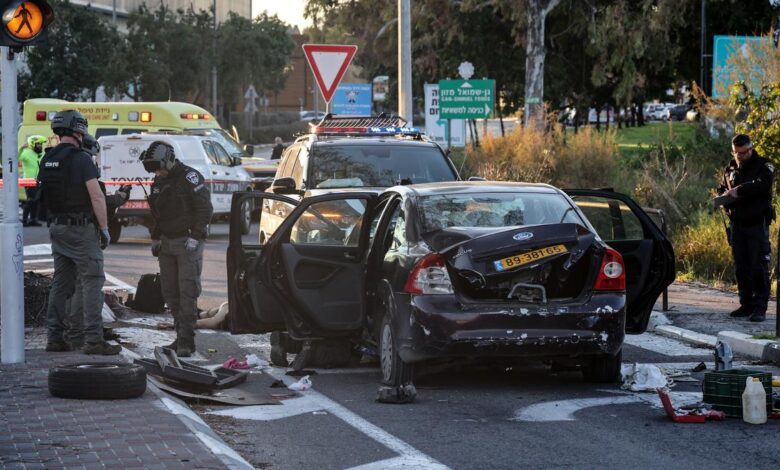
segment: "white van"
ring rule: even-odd
[[[109,225],[112,242],[118,241],[123,226],[140,224],[149,227],[153,226],[147,198],[152,179],[154,175],[146,172],[138,157],[155,141],[162,141],[172,146],[177,159],[200,172],[209,186],[214,215],[213,221],[227,219],[230,213],[233,192],[252,190],[252,177],[242,168],[240,158],[229,155],[219,142],[207,136],[156,134],[132,134],[100,137],[102,178],[111,194],[119,185],[129,183],[133,185],[129,201],[119,209]],[[246,224],[248,229],[250,215],[248,212]]]

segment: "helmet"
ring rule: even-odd
[[[37,144],[41,144],[42,145],[46,143],[47,141],[46,137],[39,135],[33,135],[28,137],[27,142],[27,143],[29,147],[33,147]]]
[[[100,145],[96,138],[88,133],[83,135],[82,144],[82,149],[90,153],[93,157],[97,155],[100,151]]]
[[[68,136],[77,133],[81,134],[82,136],[88,133],[88,123],[81,113],[74,110],[65,110],[56,113],[51,122],[52,131],[59,136]]]
[[[165,142],[159,141],[153,141],[150,145],[141,155],[139,159],[143,164],[146,171],[151,173],[163,169],[170,171],[174,166],[176,161],[173,147]]]

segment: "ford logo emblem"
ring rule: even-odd
[[[515,234],[512,238],[517,241],[522,241],[527,240],[533,238],[534,234],[531,232],[522,232]]]

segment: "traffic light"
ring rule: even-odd
[[[2,29],[0,33],[0,46],[6,46],[15,49],[46,42],[48,27],[54,16],[53,10],[46,0],[0,0],[0,12],[2,16]]]

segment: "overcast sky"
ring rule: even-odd
[[[259,14],[264,10],[268,11],[270,15],[277,14],[282,20],[291,25],[296,26],[301,30],[310,23],[304,19],[303,15],[305,0],[253,0],[252,4],[253,16]]]

